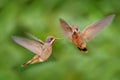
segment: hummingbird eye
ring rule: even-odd
[[[80,29],[76,28],[76,32],[77,31]]]
[[[49,40],[48,38],[46,42],[51,43],[51,40],[52,42],[54,38],[49,38]]]
[[[50,40],[53,40],[53,38],[50,38]]]

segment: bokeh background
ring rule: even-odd
[[[0,80],[120,80],[120,1],[118,0],[0,0]],[[86,26],[99,20],[111,14],[115,14],[116,16],[111,25],[104,30],[87,45],[89,52],[85,54],[79,51],[72,43],[67,40],[61,30],[59,22],[59,18],[61,18],[65,19],[68,23],[72,25],[75,24],[79,25],[79,28],[82,29]],[[27,66],[28,67],[21,67],[21,64],[27,61],[33,57],[34,55],[33,53],[15,43],[12,39],[11,36],[15,35],[20,36],[25,36],[24,32],[28,32],[41,39],[45,41],[46,36],[51,35],[58,37],[64,38],[66,39],[56,41],[54,44],[53,49],[52,55],[50,57],[46,62]]]

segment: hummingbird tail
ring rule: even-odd
[[[23,64],[22,63],[22,67],[24,67],[30,64],[31,64],[32,61],[30,59],[29,61]]]
[[[22,67],[24,67],[28,65],[40,62],[40,56],[37,55],[35,56],[30,60],[27,62],[23,64],[22,63]]]
[[[84,48],[82,49],[78,47],[79,50],[85,53],[89,52],[88,51],[87,48]]]

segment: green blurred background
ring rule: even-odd
[[[0,80],[120,80],[120,26],[120,1],[118,0],[0,0]],[[68,23],[72,25],[75,24],[79,25],[79,28],[82,29],[86,26],[103,18],[111,14],[115,14],[116,16],[111,25],[104,30],[95,38],[87,45],[89,50],[88,54],[84,54],[79,51],[73,44],[66,39],[61,30],[59,22],[59,18],[61,18],[65,19]],[[15,43],[11,38],[12,35],[23,36],[24,36],[24,32],[28,32],[43,40],[44,41],[46,37],[46,36],[51,35],[58,37],[65,38],[65,39],[57,41],[54,43],[52,55],[50,57],[46,62],[32,65],[25,67],[21,67],[21,64],[32,58],[34,55],[33,53]]]

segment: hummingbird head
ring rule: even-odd
[[[77,25],[74,25],[72,28],[73,33],[79,33],[80,31],[80,30]]]
[[[57,38],[53,36],[49,36],[46,38],[46,42],[51,44],[56,40],[61,39],[63,38]]]

